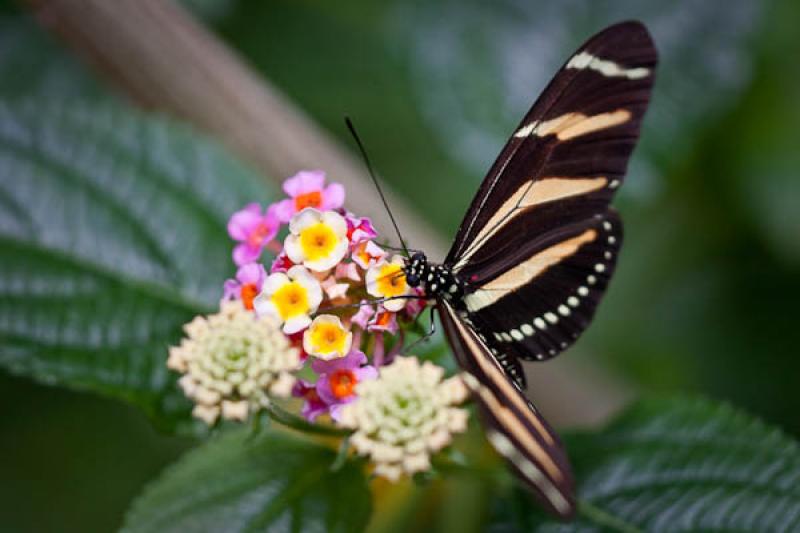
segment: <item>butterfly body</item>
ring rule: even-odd
[[[403,270],[409,285],[423,288],[425,298],[435,299],[444,330],[467,383],[476,398],[490,443],[549,510],[562,518],[574,515],[574,484],[567,456],[557,436],[522,391],[526,385],[521,361],[542,361],[553,357],[571,345],[588,326],[610,280],[622,242],[622,223],[610,203],[623,181],[629,157],[637,141],[654,80],[657,52],[646,27],[632,20],[606,28],[583,44],[565,63],[520,123],[484,179],[457,233],[451,249],[443,264],[430,264],[422,252],[409,257]]]
[[[412,287],[421,287],[426,297],[437,299],[442,298],[451,301],[458,309],[462,304],[464,295],[468,285],[466,281],[454,274],[449,266],[429,263],[423,252],[416,252],[407,260],[404,270],[406,281]]]

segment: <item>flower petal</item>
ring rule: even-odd
[[[253,247],[245,243],[240,243],[234,247],[232,257],[235,265],[240,266],[257,261],[260,256],[262,251],[260,247]]]
[[[263,266],[259,263],[248,263],[238,268],[236,275],[236,279],[242,284],[253,284],[260,289],[266,277],[266,272]]]
[[[298,236],[294,234],[288,234],[284,242],[284,250],[288,258],[294,263],[302,263],[305,258],[305,253],[300,243],[300,240]]]
[[[321,207],[324,209],[336,209],[341,207],[344,205],[345,197],[345,189],[340,183],[332,183],[326,187],[323,193],[323,202]]]
[[[289,229],[292,234],[299,235],[302,230],[306,228],[322,221],[322,214],[319,210],[309,207],[307,207],[292,217],[289,223]]]
[[[261,221],[261,206],[257,203],[251,203],[241,210],[233,214],[229,220],[227,227],[230,237],[238,241],[245,240],[254,227]]]
[[[345,218],[335,211],[324,211],[321,216],[321,221],[327,225],[340,237],[346,242],[347,230],[347,224]]]
[[[297,315],[288,319],[284,325],[283,328],[284,333],[289,334],[297,333],[298,332],[310,325],[311,321],[310,317],[307,315]]]
[[[312,171],[302,170],[286,180],[283,185],[283,189],[289,196],[293,197],[315,191],[321,191],[324,185],[325,179],[325,172],[320,170],[310,170]]]

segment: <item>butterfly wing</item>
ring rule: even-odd
[[[640,22],[624,22],[605,29],[579,48],[556,75],[518,127],[487,175],[470,207],[445,264],[470,285],[464,303],[475,328],[486,337],[488,346],[505,355],[505,367],[510,373],[520,359],[537,360],[550,358],[571,344],[587,326],[612,274],[622,237],[621,223],[608,204],[622,182],[630,155],[636,143],[653,84],[657,54],[650,35]]]
[[[521,359],[548,359],[567,347],[587,326],[612,274],[622,237],[621,220],[608,206],[624,176],[650,96],[658,54],[646,28],[638,22],[624,22],[605,29],[579,48],[556,75],[518,127],[485,178],[460,227],[445,265],[469,284],[461,302],[438,301],[443,325],[461,367],[466,371],[486,424],[489,441],[553,512],[566,518],[574,512],[573,483],[566,455],[557,437],[522,393]]]
[[[570,517],[574,512],[575,506],[573,498],[574,484],[568,461],[562,445],[557,436],[519,389],[508,381],[502,369],[491,355],[487,346],[476,334],[474,330],[464,323],[448,302],[441,301],[439,307],[443,327],[459,363],[466,373],[466,380],[477,399],[489,440],[493,447],[507,459],[519,477],[532,487],[544,505],[552,512],[563,517]]]

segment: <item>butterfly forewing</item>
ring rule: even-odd
[[[574,513],[572,480],[567,459],[558,439],[520,391],[525,384],[520,360],[540,360],[552,357],[571,344],[588,325],[612,275],[622,238],[622,224],[609,204],[624,177],[630,155],[636,143],[653,84],[657,53],[645,26],[637,22],[625,22],[609,27],[590,39],[571,56],[521,122],[485,178],[462,223],[444,266],[466,283],[462,296],[457,300],[438,299],[444,328],[459,362],[468,375],[485,420],[489,441],[553,512],[564,517]]]
[[[492,253],[493,237],[506,229],[510,220],[528,217],[540,205],[575,196],[592,198],[607,204],[622,181],[630,154],[638,137],[639,129],[650,95],[657,55],[646,27],[637,22],[625,22],[611,27],[596,35],[576,51],[557,74],[519,125],[489,171],[468,211],[445,263],[458,270],[474,258]],[[517,238],[524,241],[530,235],[517,233]]]

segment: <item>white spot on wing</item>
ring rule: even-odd
[[[585,51],[582,51],[571,58],[565,67],[579,70],[588,69],[596,71],[607,77],[624,77],[628,79],[640,79],[649,75],[650,70],[644,67],[630,68],[624,68],[612,61],[599,58]]]

